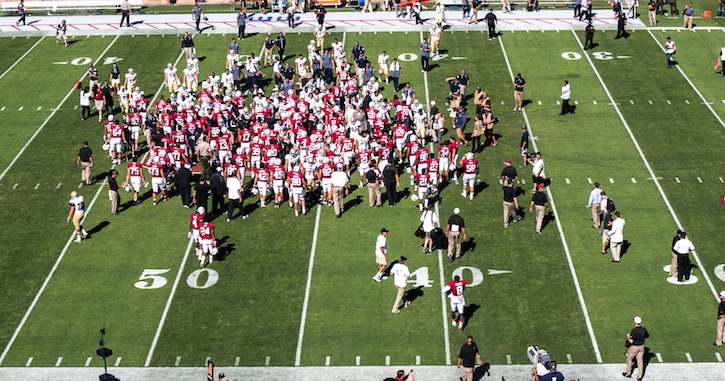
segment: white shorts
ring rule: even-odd
[[[304,201],[304,189],[302,188],[291,188],[291,192],[292,198],[294,203],[299,203],[300,201]]]
[[[136,140],[139,138],[140,132],[140,127],[138,126],[131,126],[130,131],[131,129],[131,138],[135,140]]]
[[[431,172],[429,176],[431,184],[436,185],[438,184],[438,175],[437,173],[433,173]]]
[[[254,156],[252,157],[251,158],[250,163],[253,168],[260,168],[261,158],[260,156]]]
[[[268,183],[266,182],[259,182],[257,183],[257,187],[260,196],[266,195],[268,190]]]
[[[467,185],[474,188],[476,176],[475,174],[464,174],[463,178],[462,179],[464,185]]]
[[[203,254],[208,254],[214,246],[214,241],[210,239],[202,239],[200,242]]]
[[[403,139],[396,139],[395,141],[395,145],[397,150],[402,152],[405,146],[405,144],[404,146],[405,140]]]
[[[192,229],[192,238],[195,243],[200,243],[199,229]]]
[[[118,79],[111,79],[111,85],[119,85],[120,87],[121,80],[120,82],[120,78],[116,78]]]
[[[135,176],[137,177],[131,177],[130,180],[130,184],[135,192],[140,192],[141,184],[142,186],[142,181],[141,177]]]
[[[247,154],[249,151],[250,147],[250,143],[248,142],[243,142],[239,144],[241,145],[240,146],[241,152]]]
[[[218,158],[220,163],[227,163],[229,162],[230,152],[229,150],[222,150],[218,151]]]
[[[442,158],[440,159],[439,160],[439,173],[441,173],[445,171],[448,171],[449,163],[448,159],[446,158]]]
[[[385,256],[377,254],[376,255],[376,263],[380,265],[387,265],[387,260],[386,262]]]
[[[210,144],[210,146],[213,151],[217,151],[218,143],[217,145],[217,140],[213,139],[209,142]]]
[[[112,138],[110,141],[110,150],[113,151],[118,152],[122,152],[123,146],[122,139],[120,138]]]
[[[424,169],[427,173],[428,167],[428,163],[422,163],[418,164],[416,169],[417,171],[417,173],[423,173]]]
[[[170,135],[172,134],[172,130],[171,126],[163,125],[162,127],[162,131],[163,131],[165,135]]]
[[[420,202],[423,202],[428,195],[428,188],[426,187],[422,187],[418,188],[418,197]]]
[[[370,169],[370,165],[368,164],[361,164],[358,166],[358,170],[361,176],[365,176],[365,175]]]
[[[166,189],[166,180],[163,178],[152,178],[152,189],[154,193],[158,193],[160,191],[165,191]]]
[[[456,312],[460,314],[464,313],[465,300],[463,296],[453,296],[453,294],[449,295],[450,301],[450,305],[451,311]]]
[[[343,152],[342,156],[343,158],[343,162],[345,165],[349,165],[351,162],[352,157],[354,156],[354,152],[350,151],[351,152]]]
[[[273,180],[273,190],[275,194],[280,194],[283,192],[284,186],[284,181],[282,180]]]
[[[329,193],[331,190],[332,185],[331,178],[323,178],[322,181],[322,188],[323,192]]]

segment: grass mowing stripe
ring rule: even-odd
[[[706,106],[719,122],[723,128],[725,128],[725,124],[718,114],[714,110],[711,105],[691,81],[690,79],[684,72],[679,65],[674,65],[675,67],[681,74],[692,88],[697,94]],[[663,52],[665,52],[664,48],[659,42],[649,29],[647,29],[648,33]],[[725,71],[725,68],[721,69]]]
[[[168,298],[160,320],[145,362],[144,367],[149,367],[162,330],[168,315],[169,310],[177,289],[191,249],[193,241],[193,239],[189,239],[185,253],[178,270],[175,280]]]
[[[61,252],[37,293],[10,339],[7,345],[0,356],[0,365],[1,365],[19,334],[43,293],[60,264],[72,242],[76,234],[74,229]],[[81,222],[82,225],[105,186],[108,179],[104,179],[87,209]]]
[[[576,33],[573,30],[572,32],[583,53],[601,84],[610,101],[632,141],[650,175],[671,215],[678,228],[684,230],[682,225],[673,208],[650,164],[640,146],[630,127],[613,98],[608,88],[599,73],[587,51],[583,49],[583,45]],[[720,300],[717,292],[709,276],[701,262],[695,250],[692,253],[695,260],[716,300]]]
[[[13,166],[28,147],[56,113],[75,90],[75,83],[74,85],[64,98],[60,101],[58,105],[38,128],[35,132],[31,137],[16,155],[4,171],[0,175],[0,180],[2,180],[7,173]],[[107,51],[110,49],[120,36],[121,35],[117,35],[106,48],[99,56],[94,63],[94,65],[97,65],[99,61],[103,58]],[[84,73],[81,77],[79,81],[81,81],[86,77],[87,73]]]
[[[563,227],[559,218],[551,189],[547,186],[547,193],[552,211],[555,217],[557,228],[559,232],[569,267],[586,324],[598,364],[603,362],[601,354],[591,321],[578,278],[576,271],[574,267],[570,251],[563,231]],[[514,80],[514,74],[503,43],[502,39],[498,38],[502,52],[510,77],[512,84]],[[529,131],[532,135],[531,143],[535,151],[538,151],[536,141],[533,136],[526,110],[522,108],[522,114]]]
[[[45,36],[44,36],[40,39],[29,49],[19,58],[4,72],[0,75],[0,79],[1,79],[11,70],[23,59],[38,45],[44,40]]]
[[[302,310],[301,315],[300,325],[295,360],[295,366],[300,366],[303,340],[308,306],[310,295],[311,281],[318,236],[321,211],[322,210],[321,205],[318,205],[317,209],[314,229],[309,261],[308,271]]]

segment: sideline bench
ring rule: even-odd
[[[73,14],[82,12],[97,13],[104,10],[120,10],[121,0],[52,0],[48,1],[25,1],[26,12],[31,14],[38,11],[45,12],[49,15],[63,13]],[[0,4],[0,10],[7,15],[18,14],[18,5],[21,1],[2,1]],[[142,7],[142,0],[129,0],[132,12],[134,11],[138,12]]]

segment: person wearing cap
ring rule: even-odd
[[[540,233],[542,228],[545,210],[548,206],[548,200],[546,195],[543,191],[543,184],[540,184],[537,190],[532,197],[529,212],[533,212],[533,207],[536,206],[536,234]]]
[[[456,260],[460,260],[461,252],[461,241],[467,239],[466,232],[466,227],[464,219],[460,215],[460,208],[455,208],[452,215],[449,217],[445,231],[445,235],[448,240],[448,259],[451,263],[454,259],[454,253]]]
[[[458,358],[457,367],[459,369],[463,366],[465,373],[464,377],[459,378],[463,381],[473,381],[473,375],[476,364],[483,365],[483,363],[477,345],[473,340],[473,337],[469,335],[466,342],[461,347]]]
[[[602,190],[600,187],[600,183],[594,181],[594,189],[590,193],[587,204],[586,208],[591,208],[591,212],[593,223],[593,229],[599,229],[601,225],[601,213]]]
[[[523,218],[518,215],[519,204],[518,203],[517,193],[513,186],[514,186],[513,181],[505,181],[502,187],[503,195],[503,220],[504,228],[507,228],[512,220],[515,222],[519,221]]]
[[[67,218],[67,223],[70,223],[71,219],[72,219],[76,235],[76,239],[74,242],[80,243],[83,238],[88,238],[89,234],[85,231],[81,223],[84,217],[85,209],[85,203],[83,195],[78,195],[77,191],[72,191],[70,194],[71,199],[69,200],[70,208]]]
[[[392,309],[392,313],[399,313],[401,308],[409,305],[409,301],[406,301],[404,305],[400,306],[407,286],[407,281],[412,276],[408,268],[405,264],[408,258],[401,256],[398,261],[391,269],[391,273],[394,277],[394,284],[397,289],[397,293],[395,301]]]
[[[379,234],[376,239],[375,250],[376,262],[379,267],[378,271],[373,278],[377,283],[381,282],[387,263],[388,258],[387,253],[387,236],[390,231],[386,228],[382,228]]]
[[[690,260],[689,253],[696,250],[691,241],[687,237],[686,232],[682,231],[680,233],[680,238],[673,246],[672,251],[677,253],[677,278],[678,282],[689,281],[691,268],[690,265]]]
[[[336,165],[336,170],[332,173],[331,178],[332,193],[333,199],[334,210],[337,218],[340,218],[344,210],[344,198],[349,192],[349,177],[345,171],[341,162]]]
[[[77,165],[82,168],[81,178],[84,185],[87,186],[91,185],[92,180],[91,173],[93,165],[93,155],[92,151],[89,147],[89,143],[86,139],[83,143],[83,147],[80,148],[77,158]]]
[[[539,375],[534,368],[534,381],[564,381],[565,379],[562,373],[557,371],[557,363],[554,361],[550,361],[548,364],[548,373],[543,375]]]
[[[521,182],[518,176],[516,168],[512,166],[511,160],[507,159],[502,162],[506,166],[502,170],[499,179],[504,181],[507,179],[512,182],[514,181],[518,184]]]
[[[649,334],[645,328],[641,326],[642,320],[639,316],[635,316],[633,320],[635,327],[627,336],[626,340],[629,345],[627,352],[626,368],[624,373],[621,374],[626,377],[631,378],[632,374],[632,360],[636,357],[638,366],[637,369],[637,381],[642,380],[644,371],[645,339],[649,338]]]
[[[109,186],[108,193],[111,206],[111,215],[117,215],[120,202],[119,186],[117,182],[118,172],[114,169],[112,169],[108,177],[108,184]]]
[[[671,262],[669,272],[671,278],[677,279],[678,275],[678,270],[677,266],[678,262],[678,254],[676,250],[675,252],[674,246],[682,237],[683,230],[678,229],[675,236],[673,237],[671,247]]]
[[[537,184],[544,184],[546,178],[545,171],[545,167],[541,152],[536,152],[534,159],[528,159],[528,161],[532,166],[532,180],[534,188],[531,190],[535,192]]]
[[[725,291],[721,291],[719,294],[720,302],[718,306],[717,332],[716,341],[712,344],[717,347],[721,347],[725,341]]]
[[[612,262],[620,262],[621,258],[622,245],[624,240],[623,235],[623,231],[625,224],[625,220],[620,217],[620,211],[615,211],[613,215],[613,220],[610,228],[607,234],[608,234],[610,241],[610,246],[612,253]]]

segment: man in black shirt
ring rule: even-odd
[[[120,196],[118,190],[118,184],[116,179],[119,173],[113,168],[110,172],[108,179],[109,188],[108,192],[109,198],[111,202],[111,215],[117,215],[118,211],[118,206],[120,202]]]
[[[505,166],[502,171],[500,177],[501,180],[513,182],[515,180],[517,184],[521,182],[520,181],[517,174],[517,170],[512,166],[512,161],[507,159],[503,162]]]
[[[386,188],[386,192],[389,205],[391,208],[397,201],[397,191],[396,187],[399,186],[399,175],[397,170],[395,166],[389,161],[388,164],[384,167],[382,175],[384,185]]]
[[[460,215],[460,208],[455,208],[452,215],[449,217],[445,231],[445,235],[448,240],[448,258],[449,262],[453,262],[455,253],[455,259],[460,260],[461,252],[461,241],[466,239],[466,227],[464,219]],[[460,365],[460,357],[459,359],[459,367]]]
[[[221,173],[221,168],[217,167],[211,172],[213,172],[210,178],[210,183],[212,198],[212,216],[217,215],[217,211],[222,211],[225,209],[224,200],[227,193],[226,182],[224,178]],[[233,216],[232,212],[229,216]]]
[[[717,333],[716,341],[712,344],[720,348],[725,340],[725,291],[721,291],[719,294],[720,300],[718,307]]]
[[[546,195],[543,191],[544,187],[543,184],[539,184],[536,191],[532,197],[529,212],[532,213],[535,205],[536,211],[536,233],[539,234],[542,228],[545,212],[545,210],[548,206],[548,200]]]
[[[202,176],[199,181],[196,185],[194,189],[193,198],[192,202],[199,206],[203,206],[205,210],[208,210],[208,200],[211,187],[206,183],[206,179]]]
[[[275,43],[277,47],[278,53],[280,60],[284,61],[286,57],[285,56],[284,54],[286,46],[286,39],[282,32],[280,32],[278,36],[275,40]]]
[[[512,218],[514,222],[521,220],[521,216],[518,216],[517,211],[519,207],[516,191],[513,187],[513,182],[507,180],[502,187],[503,191],[503,212],[504,228],[507,228]]]
[[[380,177],[378,171],[376,167],[376,163],[374,160],[371,164],[371,168],[366,172],[365,177],[366,178],[369,196],[369,205],[371,208],[375,205],[379,207],[382,206],[381,198],[380,181]]]
[[[591,21],[590,21],[586,27],[585,28],[585,39],[584,50],[591,49],[595,48],[594,47],[593,40],[595,29]]]
[[[520,141],[520,149],[522,156],[523,164],[520,165],[521,168],[525,167],[528,163],[528,154],[529,134],[527,128],[525,125],[521,127],[522,133],[522,135]]]
[[[457,365],[459,369],[463,366],[466,374],[460,379],[463,381],[472,381],[474,369],[477,362],[480,366],[483,363],[476,344],[473,340],[473,336],[468,336],[466,343],[463,344],[459,353]]]
[[[617,35],[616,34],[615,39],[624,38],[628,38],[629,34],[625,31],[625,27],[627,23],[626,19],[626,15],[622,12],[617,13],[618,26]]]
[[[642,319],[638,316],[634,316],[633,320],[635,327],[627,336],[627,341],[629,344],[627,351],[626,369],[622,376],[628,377],[628,378],[632,376],[632,361],[636,356],[637,366],[637,380],[642,380],[644,369],[645,340],[649,337],[647,330],[641,326]]]
[[[180,195],[181,200],[183,205],[186,209],[190,209],[191,197],[191,183],[192,173],[190,169],[191,168],[190,164],[185,164],[175,172],[175,185]]]
[[[77,159],[77,163],[82,169],[82,181],[85,186],[91,185],[91,172],[93,165],[93,155],[92,151],[89,147],[88,141],[84,141],[83,146],[79,151]]]
[[[184,51],[186,56],[187,61],[191,56],[191,54],[195,53],[195,47],[194,42],[192,36],[190,36],[188,32],[185,32],[184,36],[182,37],[181,44],[182,51]]]
[[[489,12],[484,18],[486,22],[488,29],[488,40],[492,40],[493,38],[497,36],[497,34],[495,30],[497,21],[497,16],[493,13],[493,9],[489,9]]]

